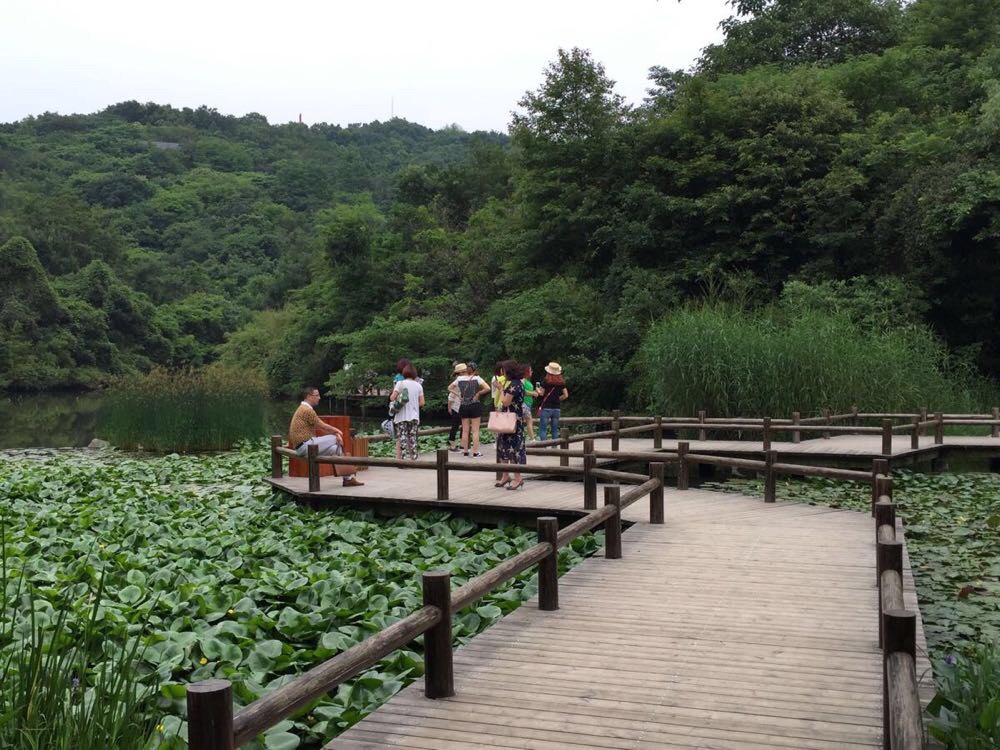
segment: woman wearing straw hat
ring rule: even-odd
[[[490,386],[477,374],[477,365],[473,362],[469,362],[466,366],[465,374],[458,377],[449,387],[450,392],[456,394],[460,397],[460,403],[459,412],[462,426],[461,439],[462,450],[465,456],[469,456],[470,442],[472,447],[472,457],[478,457],[482,455],[479,450],[480,444],[480,425],[483,412],[482,408],[481,397],[490,391]]]
[[[457,389],[453,391],[450,385],[448,389],[447,411],[450,418],[450,430],[448,440],[448,446],[451,451],[456,452],[461,450],[456,443],[456,437],[461,433],[462,419],[460,414],[461,400],[461,396]],[[453,384],[457,383],[457,377],[466,375],[467,365],[464,363],[455,363],[453,369],[453,374],[456,380],[453,380]]]
[[[546,440],[547,427],[550,427],[551,440],[556,440],[559,436],[559,421],[561,413],[561,403],[570,396],[564,380],[561,366],[556,362],[551,362],[544,368],[546,373],[544,380],[539,385],[537,391],[540,396],[539,401],[540,426],[539,433],[539,440]]]

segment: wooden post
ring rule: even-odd
[[[859,422],[859,409],[857,405],[853,404],[851,408],[851,422],[852,426],[857,426]]]
[[[928,407],[921,407],[919,411],[920,413],[920,418],[921,422],[926,422],[928,418]],[[926,435],[926,426],[921,426],[921,436]]]
[[[875,517],[876,541],[877,543],[878,528],[883,525],[888,525],[895,529],[895,507],[892,502],[880,499],[875,506]]]
[[[877,496],[876,501],[882,497],[887,497],[891,502],[893,499],[893,481],[891,477],[887,475],[879,475],[876,479],[876,492]]]
[[[879,645],[884,648],[885,642],[882,613],[882,574],[886,571],[895,571],[902,577],[902,558],[903,542],[897,540],[890,542],[876,541],[876,577],[879,605],[878,610],[880,614],[879,621]]]
[[[272,435],[270,440],[271,446],[271,478],[282,478],[283,474],[283,463],[282,456],[277,452],[277,448],[281,447],[282,439],[281,435]]]
[[[649,510],[649,520],[650,524],[663,524],[665,519],[664,498],[665,464],[661,462],[649,463],[649,474],[650,478],[659,480],[659,487],[651,491],[649,498],[650,507]]]
[[[935,445],[939,445],[943,444],[944,429],[943,418],[943,414],[939,412],[935,414],[935,423],[934,427],[935,431],[934,436],[934,441]]]
[[[829,427],[832,423],[831,416],[831,410],[828,408],[822,408],[822,415],[824,419],[824,424]],[[821,436],[825,439],[830,439],[831,435],[830,431],[824,431]]]
[[[547,543],[551,545],[551,552],[538,563],[538,580],[539,610],[552,611],[559,609],[558,598],[558,571],[557,567],[558,555],[558,520],[554,517],[546,516],[537,518],[538,543]]]
[[[583,444],[584,448],[584,508],[587,510],[593,510],[597,508],[597,484],[596,479],[591,473],[595,467],[596,463],[596,459],[594,455],[594,443],[593,439],[586,439]]]
[[[563,426],[560,430],[559,436],[560,442],[558,447],[562,450],[569,450],[569,429]],[[569,466],[569,456],[560,456],[560,466]]]
[[[316,492],[320,491],[320,483],[319,466],[316,460],[318,457],[318,446],[315,444],[310,444],[307,446],[308,492]]]
[[[801,432],[795,429],[792,433],[792,443],[799,443],[801,440]],[[800,422],[801,416],[799,411],[794,411],[792,414],[792,421],[794,425],[798,425]]]
[[[765,454],[765,462],[766,466],[765,471],[764,496],[764,501],[768,503],[773,503],[776,499],[776,477],[773,465],[777,460],[777,452],[773,450],[768,450]]]
[[[233,713],[232,687],[230,681],[218,679],[210,679],[187,685],[188,747],[192,750],[234,750]]]
[[[991,426],[991,437],[1000,437],[1000,407],[993,407],[991,411],[993,423]]]
[[[891,456],[893,452],[893,424],[891,419],[882,419],[882,443],[881,452],[883,456]]]
[[[772,436],[771,417],[763,417],[762,433],[763,451],[768,452],[771,448],[771,440]]]
[[[879,474],[888,475],[889,471],[889,462],[885,459],[873,459],[872,466],[871,491],[871,512],[874,517],[874,507],[878,500],[880,487],[877,481]]]
[[[616,505],[615,513],[609,517],[605,523],[605,558],[610,559],[620,559],[622,555],[621,546],[621,521],[620,514],[621,510],[620,491],[620,486],[606,486],[604,490],[605,500],[605,505]]]
[[[911,442],[911,449],[919,449],[919,435],[920,431],[919,426],[919,416],[914,416],[912,419]]]
[[[689,450],[689,442],[678,442],[678,469],[677,490],[687,490],[689,487],[689,465],[686,457]]]
[[[661,450],[662,448],[663,433],[662,422],[662,416],[655,416],[655,424],[653,442],[653,446],[654,450]]]
[[[889,709],[888,676],[890,657],[898,653],[906,654],[915,661],[916,647],[916,613],[905,610],[889,610],[881,614],[883,641],[883,748],[895,750],[906,750],[922,746],[922,731],[916,736],[894,738],[889,719],[890,713]],[[919,697],[915,699],[917,709],[919,709]],[[917,727],[914,725],[912,734],[916,734]]]
[[[704,425],[706,421],[706,410],[699,410],[698,413],[699,424]],[[698,438],[699,441],[705,441],[707,438],[707,433],[704,427],[699,429]]]
[[[436,452],[437,495],[438,501],[445,501],[449,499],[449,477],[448,456],[449,450],[446,448],[439,448]]]
[[[452,646],[450,573],[446,571],[425,571],[422,578],[424,606],[434,606],[439,610],[441,617],[438,623],[424,634],[425,692],[426,698],[446,698],[454,695],[454,679]]]
[[[620,447],[620,418],[621,414],[620,410],[613,410],[612,428],[613,434],[611,440],[611,451],[618,451]]]

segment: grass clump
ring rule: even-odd
[[[792,412],[817,413],[824,407],[846,413],[854,403],[873,411],[917,410],[922,405],[949,411],[981,409],[984,386],[951,359],[946,349],[930,330],[915,324],[892,328],[867,325],[842,312],[781,305],[752,310],[722,301],[677,309],[652,327],[644,340],[634,363],[639,374],[634,393],[643,407],[662,414],[691,415],[704,408],[713,416],[765,415],[784,416]]]
[[[146,374],[120,380],[110,391],[98,417],[98,434],[119,448],[142,449],[160,452],[187,452],[228,450],[241,441],[258,439],[264,432],[266,386],[261,377],[250,372],[213,366],[195,370],[169,370],[158,368]]]

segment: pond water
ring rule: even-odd
[[[95,437],[99,437],[97,426],[98,414],[103,398],[101,393],[44,393],[0,396],[0,449],[86,447]],[[298,403],[294,399],[268,400],[265,405],[265,423],[262,427],[261,435],[286,433],[289,418]],[[324,400],[319,409],[322,414],[351,414],[352,428],[365,432],[377,430],[382,417],[376,410],[369,409],[364,417],[356,412],[346,412],[331,400]]]

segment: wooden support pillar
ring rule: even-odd
[[[824,419],[824,424],[829,427],[832,423],[831,416],[831,410],[828,408],[824,408],[822,411],[822,415]],[[831,435],[830,431],[824,431],[821,436],[825,439],[830,439]]]
[[[234,750],[233,713],[232,685],[228,680],[211,679],[187,685],[188,747],[192,750]]]
[[[705,441],[707,438],[707,433],[705,427],[700,427],[698,435],[698,441]],[[703,425],[706,423],[706,410],[698,410],[698,419],[700,424]]]
[[[893,450],[893,423],[891,419],[882,419],[882,441],[881,452],[883,456],[892,456]]]
[[[583,441],[584,454],[584,473],[583,477],[584,487],[584,508],[587,510],[593,510],[597,508],[597,485],[596,478],[591,474],[596,465],[596,458],[594,455],[594,443],[593,439],[587,439]]]
[[[560,442],[558,447],[562,450],[569,450],[569,428],[564,427],[560,429],[559,436]],[[560,456],[560,466],[569,466],[569,456]]]
[[[282,456],[276,451],[282,445],[282,437],[279,435],[272,435],[270,439],[271,451],[271,478],[283,478],[283,463]]]
[[[768,450],[765,454],[765,464],[764,501],[768,503],[773,503],[776,499],[776,475],[773,466],[777,461],[777,452],[773,450]]]
[[[454,696],[454,678],[452,646],[450,573],[446,571],[425,571],[422,576],[423,596],[423,605],[436,607],[440,613],[440,621],[424,634],[425,696],[434,699]]]
[[[310,443],[307,447],[307,460],[308,492],[316,492],[320,491],[320,482],[319,465],[316,460],[318,457],[318,446]]]
[[[921,407],[919,411],[920,421],[925,423],[928,419],[928,407]],[[921,436],[926,435],[926,426],[921,426]]]
[[[792,435],[792,443],[800,443],[801,439],[801,432],[797,430],[793,430]],[[794,411],[792,414],[792,423],[796,425],[800,424],[801,416],[799,411]]]
[[[653,436],[653,446],[654,450],[661,450],[662,448],[663,435],[662,420],[662,416],[655,416],[655,424]]]
[[[558,555],[558,522],[556,517],[538,517],[537,522],[538,543],[551,544],[551,552],[538,563],[538,580],[539,610],[552,611],[559,609],[558,596],[558,571],[557,567]]]
[[[1000,437],[1000,407],[993,407],[991,411],[993,423],[991,426],[991,437]]]
[[[771,449],[772,433],[771,417],[763,417],[762,424],[762,435],[763,451],[767,452]]]
[[[915,416],[912,418],[911,439],[911,449],[919,449],[919,437],[920,433],[919,422],[919,416]]]
[[[650,478],[659,480],[659,487],[650,492],[649,503],[649,520],[650,524],[663,524],[665,519],[664,496],[665,468],[665,464],[661,462],[649,463],[649,474]]]
[[[449,474],[448,459],[449,450],[446,448],[439,448],[436,452],[437,495],[438,501],[445,501],[449,499]]]
[[[620,418],[621,414],[620,410],[613,410],[612,428],[613,434],[611,440],[611,451],[617,451],[620,449],[620,435],[621,423]]]
[[[605,500],[605,505],[616,505],[616,511],[605,521],[605,555],[606,559],[618,559],[622,558],[621,541],[621,511],[620,486],[606,486],[604,490]]]
[[[689,489],[689,464],[687,459],[687,455],[689,451],[689,442],[678,442],[678,469],[677,490],[685,490]]]
[[[944,431],[943,414],[939,412],[935,414],[934,437],[934,444],[939,445],[943,444]]]

